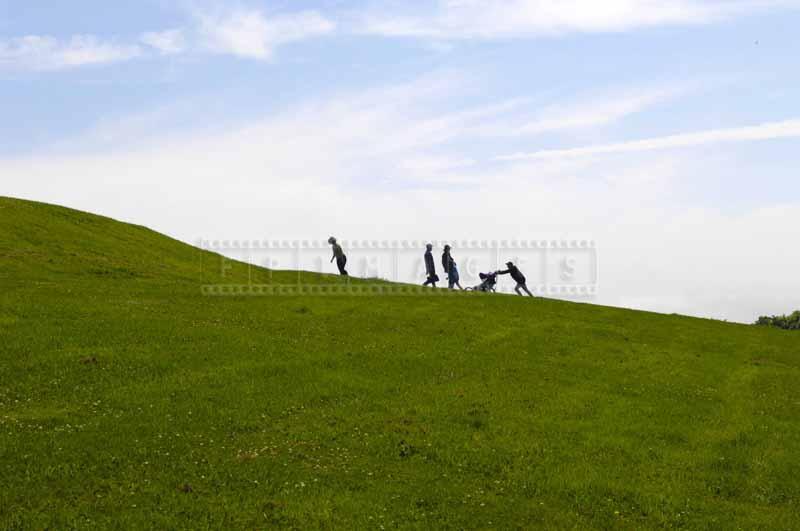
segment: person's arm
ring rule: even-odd
[[[511,272],[508,270],[500,271],[500,270],[496,272],[498,273],[496,274],[501,275],[508,274]]]
[[[333,248],[332,251],[332,257],[329,263],[332,263],[334,260],[336,256],[335,248]]]

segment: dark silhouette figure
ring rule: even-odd
[[[332,252],[333,254],[330,262],[333,262],[335,258],[340,275],[344,276],[348,276],[348,273],[345,268],[347,260],[347,258],[343,251],[342,247],[337,242],[336,237],[329,237],[328,242],[332,247]]]
[[[517,282],[516,286],[514,288],[517,294],[522,296],[520,289],[524,290],[529,296],[533,297],[533,294],[529,290],[526,285],[526,278],[518,268],[511,262],[506,262],[507,270],[497,272],[498,275],[510,274],[511,278]]]
[[[439,278],[435,270],[435,265],[432,253],[433,246],[430,243],[426,245],[426,251],[424,255],[424,259],[426,270],[427,280],[423,284],[424,287],[430,285],[436,288],[436,282],[438,282]]]
[[[450,253],[451,248],[450,245],[445,245],[443,254],[442,255],[442,263],[444,270],[448,277],[448,286],[451,290],[455,286],[462,290],[464,289],[459,282],[459,275],[456,263]]]

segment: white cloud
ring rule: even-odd
[[[164,55],[178,54],[184,52],[186,48],[186,40],[183,29],[173,29],[159,32],[149,32],[142,34],[140,38],[141,42],[154,49]]]
[[[671,88],[664,88],[629,90],[616,94],[606,93],[589,102],[563,105],[554,105],[544,109],[538,118],[534,121],[526,124],[514,131],[518,134],[537,134],[545,132],[593,127],[607,125],[629,116],[643,111],[658,104],[665,102],[684,92],[683,88]]]
[[[336,25],[316,11],[305,11],[268,17],[260,11],[240,9],[219,14],[195,13],[197,24],[189,27],[142,33],[135,44],[123,44],[113,41],[104,40],[92,35],[77,35],[63,41],[51,36],[31,35],[0,41],[0,67],[38,71],[52,71],[94,65],[109,64],[128,60],[155,52],[161,55],[173,55],[196,51],[208,51],[264,60],[272,58],[276,48],[285,44],[331,33]]]
[[[380,12],[365,15],[362,31],[389,36],[422,37],[436,39],[482,39],[555,35],[573,32],[612,32],[644,27],[671,24],[705,24],[736,15],[761,9],[798,6],[796,0],[753,1],[747,0],[559,0],[440,0],[422,5],[415,3],[404,12],[392,13],[385,5]]]
[[[523,153],[499,157],[500,160],[548,159],[581,157],[605,154],[636,152],[698,146],[728,142],[736,142],[765,140],[800,137],[800,118],[786,121],[767,123],[755,126],[739,127],[678,134],[660,137],[609,144],[566,149],[546,150],[529,153]]]
[[[269,17],[257,10],[238,10],[222,15],[214,15],[207,13],[197,13],[200,22],[199,33],[204,46],[211,51],[262,60],[272,58],[275,48],[281,45],[331,33],[336,25],[315,11],[307,11]]]
[[[56,70],[93,65],[107,64],[129,60],[141,55],[141,49],[135,45],[123,45],[101,40],[93,35],[77,35],[64,42],[49,36],[29,35],[7,41],[0,41],[0,65],[27,70]]]
[[[533,119],[517,112],[523,116],[522,121],[504,116],[500,123],[484,123],[476,133],[485,136],[515,136],[538,135],[550,132],[580,130],[609,125],[685,94],[693,88],[691,84],[669,84],[662,87],[652,87],[630,88],[619,90],[607,90],[569,101],[564,101],[546,106],[540,111],[535,112]],[[506,110],[518,111],[524,102],[518,100]]]

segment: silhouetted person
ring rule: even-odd
[[[516,286],[514,288],[517,294],[522,296],[520,289],[524,290],[529,296],[533,297],[533,295],[528,289],[526,285],[526,278],[518,268],[511,262],[506,262],[507,270],[497,272],[499,275],[510,274],[511,278],[517,282]]]
[[[342,247],[338,244],[335,237],[329,237],[328,242],[332,247],[332,252],[333,254],[330,262],[333,262],[335,258],[335,260],[341,276],[348,276],[348,273],[345,269],[346,264],[347,260],[346,256],[343,251]]]
[[[426,251],[424,255],[424,259],[426,270],[427,280],[423,284],[424,287],[430,285],[436,288],[436,283],[439,279],[436,273],[435,269],[435,265],[432,253],[433,246],[430,243],[426,245]]]
[[[463,288],[459,282],[459,275],[456,263],[450,253],[451,248],[450,245],[445,245],[443,254],[442,255],[442,263],[444,270],[448,277],[448,286],[451,290],[455,286],[462,290]]]

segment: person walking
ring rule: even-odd
[[[332,247],[332,251],[333,255],[330,261],[332,263],[335,259],[340,275],[344,276],[348,276],[348,273],[345,268],[347,260],[347,258],[343,251],[342,247],[337,242],[335,237],[331,236],[328,240],[328,242]]]
[[[515,291],[518,295],[522,296],[520,289],[524,290],[529,296],[533,297],[533,294],[529,290],[526,285],[526,278],[518,268],[511,262],[506,262],[507,270],[496,272],[500,275],[509,274],[513,280],[517,282],[515,287]]]
[[[456,285],[461,291],[463,288],[459,282],[459,275],[456,262],[452,257],[450,253],[451,247],[450,245],[445,245],[443,254],[442,255],[442,263],[444,270],[448,277],[448,288],[453,289]]]
[[[436,287],[436,282],[438,282],[439,278],[435,270],[435,266],[434,259],[432,253],[432,244],[428,243],[426,246],[426,251],[424,255],[424,259],[426,270],[427,280],[423,284],[423,286],[431,285],[432,287]]]

